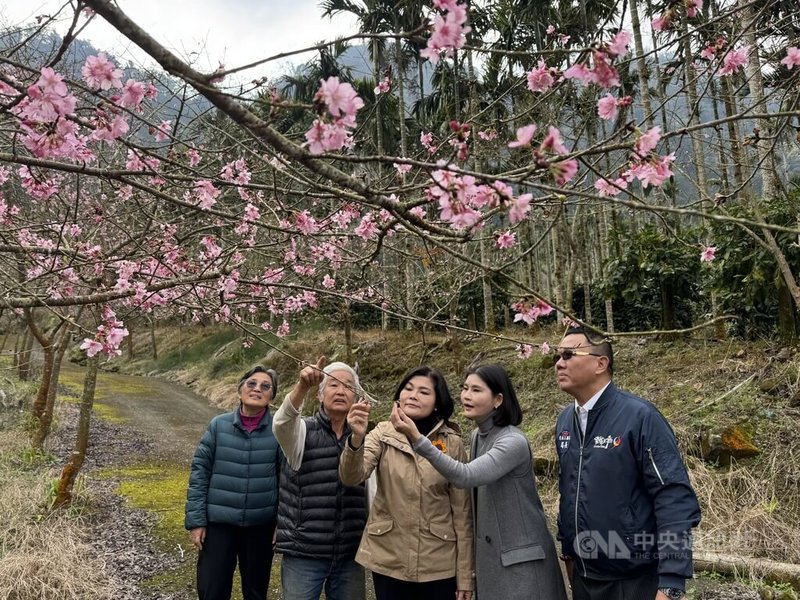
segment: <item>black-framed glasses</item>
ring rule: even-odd
[[[251,379],[247,380],[245,384],[248,389],[255,390],[258,386],[262,392],[268,392],[272,387],[271,383],[266,382],[262,382],[259,387],[259,383],[255,380]]]
[[[556,351],[554,354],[555,362],[562,359],[565,361],[571,360],[570,359],[575,356],[595,356],[599,357],[604,355],[572,349],[565,349],[561,351]]]

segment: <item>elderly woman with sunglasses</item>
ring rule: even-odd
[[[185,514],[185,526],[195,547],[199,550],[197,569],[197,587],[199,600],[230,600],[234,572],[238,561],[244,600],[266,600],[273,554],[273,538],[277,519],[280,449],[272,431],[272,416],[268,408],[276,393],[278,382],[275,371],[257,365],[240,378],[238,388],[239,404],[235,410],[217,416],[211,421],[196,450],[191,466]]]

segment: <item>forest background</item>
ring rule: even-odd
[[[506,364],[524,392],[526,430],[540,453],[544,488],[552,474],[549,427],[563,401],[549,382],[550,351],[568,322],[584,322],[613,339],[621,350],[621,382],[657,403],[674,422],[708,515],[700,532],[713,553],[706,567],[730,574],[733,565],[768,582],[765,593],[791,594],[797,582],[798,471],[794,447],[800,375],[795,351],[800,323],[800,179],[798,175],[800,18],[792,1],[579,1],[417,2],[324,0],[320,15],[351,14],[360,24],[354,35],[203,74],[135,24],[113,2],[66,2],[59,12],[0,32],[0,281],[4,404],[24,420],[26,443],[18,437],[4,460],[10,472],[57,473],[50,490],[15,514],[20,526],[70,522],[81,493],[99,367],[181,377],[209,396],[225,400],[238,367],[268,360],[290,381],[299,363],[322,352],[360,365],[369,389],[384,398],[402,371],[424,361],[441,365],[454,388],[467,365],[488,359]],[[63,583],[38,578],[35,559],[39,537],[9,535],[2,544],[6,580],[31,584],[32,598],[65,597]],[[153,59],[150,67],[123,65],[79,39],[83,29],[102,18]],[[248,70],[296,55],[308,60],[289,74],[248,80]],[[74,407],[64,400],[77,379],[85,384]],[[54,454],[59,427],[75,440]],[[86,363],[84,371],[63,367],[65,355]],[[369,55],[369,75],[362,76],[357,49]],[[17,431],[19,419],[8,417],[3,431]],[[64,36],[51,32],[56,21],[68,23]]]

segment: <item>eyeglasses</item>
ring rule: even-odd
[[[271,383],[263,382],[259,385],[257,381],[252,379],[245,382],[245,386],[251,390],[255,390],[258,386],[262,392],[268,392],[272,387]]]
[[[566,361],[570,360],[573,356],[604,356],[600,354],[582,351],[570,349],[566,349],[560,352],[556,351],[554,354],[555,362],[562,359]]]

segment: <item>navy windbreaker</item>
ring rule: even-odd
[[[625,579],[657,570],[660,587],[684,588],[684,580],[692,576],[691,529],[700,522],[700,509],[671,428],[664,417],[651,403],[619,389],[611,382],[589,413],[585,437],[581,433],[573,403],[561,412],[556,426],[555,441],[560,464],[559,482],[560,500],[557,538],[561,542],[563,553],[574,558],[576,573],[591,579],[608,580]]]

